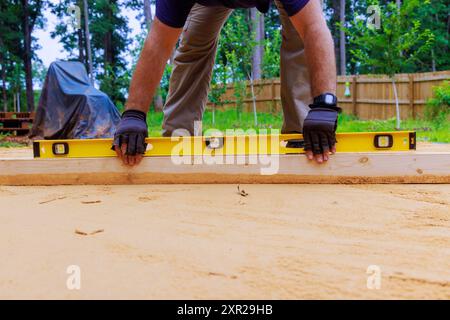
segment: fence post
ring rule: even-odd
[[[277,106],[275,94],[275,87],[274,83],[275,81],[272,77],[271,84],[271,91],[272,107],[272,112],[277,112]]]
[[[357,107],[357,76],[353,76],[352,79],[352,106],[353,114],[354,116],[358,116]]]
[[[409,74],[409,106],[411,110],[413,119],[416,119],[415,100],[414,83],[414,76],[413,74]]]

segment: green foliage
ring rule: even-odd
[[[24,144],[16,143],[18,142],[6,141],[2,141],[0,138],[0,148],[17,148],[24,147]]]
[[[434,37],[434,41],[430,54],[424,53],[419,55],[414,70],[415,72],[420,71],[426,71],[433,70],[433,65],[436,70],[450,70],[449,38],[449,2],[440,0],[429,0],[429,5],[424,5],[420,6],[415,17],[415,18],[420,20],[422,25],[433,33]]]
[[[26,144],[24,144],[16,142],[6,140],[6,138],[10,136],[9,134],[1,134],[0,132],[0,148],[17,148],[26,146]]]
[[[264,16],[265,24],[265,34],[264,53],[262,67],[262,74],[263,78],[267,79],[276,78],[280,76],[280,49],[282,40],[281,31],[281,24],[278,10],[275,5],[272,5],[269,10]]]
[[[268,36],[271,38],[266,39],[264,49],[263,66],[262,64],[263,74],[263,78],[267,78],[267,79],[280,77],[280,51],[281,43],[282,39],[280,30],[277,30]]]
[[[434,97],[428,100],[425,112],[426,118],[442,124],[450,122],[450,81],[445,81],[442,85],[433,88]]]
[[[393,74],[397,72],[420,72],[450,69],[448,21],[449,1],[435,0],[402,0],[399,13],[393,0],[346,0],[346,18],[343,26],[347,32],[347,69],[349,73]],[[136,17],[144,26],[143,11],[143,0],[88,0],[95,75],[101,89],[109,95],[120,108],[126,100],[129,83],[132,73],[128,65],[127,55],[135,61],[139,55],[140,47],[134,45],[144,39],[130,39],[130,24],[123,12],[129,8],[142,12]],[[242,81],[250,79],[253,48],[255,44],[248,10],[234,10],[222,31],[212,81],[210,101],[219,106],[227,102],[220,99],[226,84],[236,83],[237,115],[241,112],[243,101],[248,98],[242,88]],[[19,92],[23,107],[26,100],[23,60],[24,54],[22,22],[24,12],[21,1],[13,0],[1,0],[0,5],[0,58],[1,70],[6,72],[5,83],[8,109],[12,111],[14,95]],[[84,30],[84,16],[82,0],[67,0],[51,1],[29,0],[28,10],[35,25],[34,30],[45,27],[45,17],[41,14],[47,5],[58,18],[58,23],[54,30],[49,30],[62,44],[70,59],[79,60],[81,44],[82,60],[86,64],[86,44]],[[280,77],[280,48],[282,40],[280,20],[277,7],[273,4],[265,17],[265,35],[262,74],[263,78]],[[336,43],[336,53],[339,60],[339,8],[341,1],[335,0],[324,0],[325,16]],[[366,22],[368,17],[367,8],[375,4],[379,5],[382,13],[380,30],[367,29]],[[77,4],[81,9],[81,33],[72,28],[67,8]],[[33,76],[37,85],[41,84],[45,71],[38,58],[33,56]],[[162,79],[160,93],[164,100],[167,96],[171,66],[168,66]],[[33,51],[37,50],[37,42],[33,39]]]
[[[27,9],[23,8],[24,2],[15,0],[2,0],[0,3],[0,62],[2,77],[1,79],[6,89],[6,98],[7,110],[13,111],[14,105],[14,97],[20,94],[22,110],[26,109],[25,75],[24,62],[26,58],[26,49],[24,43],[25,36],[24,33],[24,22],[25,13],[29,14],[29,26],[32,31],[44,27],[45,19],[42,15],[46,2],[39,0],[29,0]],[[34,53],[39,47],[36,42],[35,38],[31,36],[31,57],[34,64],[40,63],[40,61]],[[2,101],[2,112],[4,101]]]
[[[220,99],[221,94],[225,92],[225,88],[226,84],[232,82],[234,87],[234,95],[236,103],[236,113],[238,117],[242,111],[245,99],[247,98],[245,81],[250,79],[252,70],[252,61],[253,49],[257,44],[254,40],[254,35],[251,29],[248,10],[239,9],[233,12],[221,32],[221,37],[219,42],[216,62],[213,75],[211,90],[209,97],[215,104],[220,105],[224,103]]]
[[[429,6],[429,1],[410,0],[404,1],[399,11],[394,1],[390,2],[386,5],[382,6],[378,0],[372,0],[367,3],[380,6],[380,11],[381,25],[379,29],[367,27],[365,20],[355,18],[355,24],[350,28],[345,28],[350,38],[350,42],[356,46],[351,52],[353,61],[359,64],[361,73],[377,73],[386,74],[392,76],[396,73],[408,72],[413,70],[421,55],[428,53],[431,49],[435,38],[432,32],[428,29],[423,27],[421,21],[415,17],[420,7]]]

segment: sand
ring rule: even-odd
[[[0,299],[53,299],[89,299],[93,298],[122,299],[354,299],[360,298],[379,299],[450,299],[450,185],[241,185],[248,196],[238,194],[236,185],[143,185],[130,186],[0,187]],[[68,290],[67,279],[72,276],[66,272],[70,266],[79,266],[81,290]],[[381,288],[368,289],[368,267],[380,271]],[[12,151],[0,151],[4,156]]]

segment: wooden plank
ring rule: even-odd
[[[437,81],[441,81],[450,80],[450,73],[448,70],[447,73],[441,74],[443,75],[438,75],[424,76],[420,78],[415,79],[415,82],[422,82]]]
[[[343,153],[335,155],[326,165],[319,165],[308,161],[304,156],[288,155],[270,158],[263,158],[257,163],[252,163],[253,159],[243,156],[234,159],[234,164],[207,164],[203,161],[211,161],[212,158],[197,157],[189,159],[189,164],[175,164],[170,157],[145,158],[139,167],[133,168],[125,167],[116,158],[76,159],[52,159],[46,160],[24,159],[0,159],[0,185],[87,185],[140,184],[179,184],[254,183],[283,184],[312,183],[348,184],[359,183],[450,183],[450,153],[387,153]]]

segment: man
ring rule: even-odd
[[[114,140],[114,148],[124,164],[133,166],[139,164],[145,151],[145,140],[147,133],[146,115],[155,91],[159,84],[166,64],[180,36],[181,40],[175,55],[173,72],[170,80],[169,93],[164,110],[163,136],[171,136],[176,129],[185,129],[192,135],[201,135],[194,126],[194,122],[201,121],[207,100],[207,95],[216,54],[219,32],[234,8],[243,8],[256,7],[261,11],[267,11],[271,0],[156,0],[156,16],[152,29],[147,38],[131,82],[128,101]],[[322,163],[328,161],[330,153],[335,153],[335,136],[338,112],[336,93],[336,71],[333,41],[323,15],[320,0],[275,0],[282,21],[281,74],[281,94],[284,116],[283,133],[303,133],[305,138],[305,149],[308,159]]]

